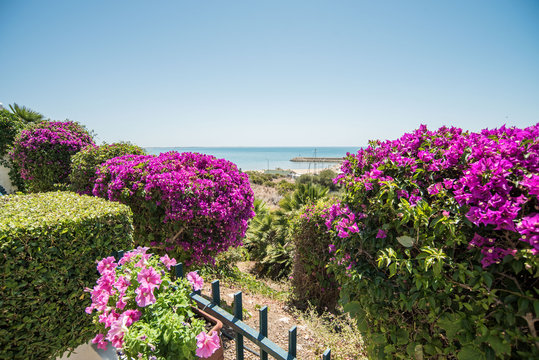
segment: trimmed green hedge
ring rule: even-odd
[[[128,143],[115,143],[111,144],[104,144],[100,146],[89,145],[71,157],[71,172],[69,176],[71,190],[81,194],[91,195],[95,182],[96,176],[96,172],[99,166],[108,160],[117,157],[130,154],[137,155],[146,155],[145,150],[136,145]]]
[[[52,192],[24,195],[0,196],[0,359],[50,359],[89,340],[93,336],[90,317],[83,311],[90,303],[89,296],[84,294],[84,288],[92,286],[97,278],[95,260],[110,255],[114,250],[132,248],[132,212],[127,206],[97,198],[68,192]]]

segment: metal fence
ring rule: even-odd
[[[219,280],[216,280],[211,283],[212,287],[212,293],[211,300],[204,298],[199,291],[191,293],[191,296],[201,309],[218,319],[225,325],[232,328],[235,333],[236,360],[244,360],[244,350],[250,351],[261,359],[267,360],[269,355],[278,360],[296,360],[297,346],[297,329],[294,325],[289,331],[288,351],[284,350],[268,338],[268,308],[265,306],[259,310],[259,329],[255,330],[243,322],[242,292],[237,292],[234,297],[233,315],[220,307],[221,303]],[[183,264],[177,264],[175,271],[177,277],[184,277]],[[249,348],[244,343],[244,337],[252,342],[259,348],[259,352]],[[331,360],[331,350],[327,349],[322,356],[323,360]]]

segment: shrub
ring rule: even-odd
[[[24,123],[15,115],[4,109],[0,110],[0,158],[3,158],[8,152],[14,141],[15,137],[24,127]]]
[[[0,196],[0,267],[1,271],[0,282],[0,359],[40,359],[55,358],[69,348],[73,348],[89,340],[92,335],[92,322],[83,310],[91,303],[82,291],[85,286],[92,286],[98,276],[95,270],[95,259],[109,255],[115,249],[126,249],[132,247],[132,216],[129,207],[96,198],[67,192],[56,192],[25,195]]]
[[[114,143],[110,145],[106,144],[99,146],[89,145],[71,157],[71,161],[70,186],[71,190],[83,194],[91,195],[96,179],[96,172],[98,167],[105,162],[110,159],[121,156],[130,154],[139,155],[145,155],[145,150],[136,145],[125,143]]]
[[[139,245],[147,245],[169,252],[175,257],[188,262],[213,262],[215,255],[231,247],[240,246],[250,218],[254,216],[253,209],[253,194],[246,175],[238,171],[237,166],[228,161],[204,154],[168,152],[158,156],[128,155],[109,160],[100,167],[93,193],[98,196],[128,204],[134,212],[135,240]]]
[[[13,161],[20,169],[21,176],[30,192],[41,192],[55,189],[55,184],[67,184],[70,171],[71,156],[86,146],[93,144],[92,138],[82,126],[74,122],[67,121],[65,122],[42,122],[31,125],[16,137],[13,150],[11,154]]]
[[[370,146],[345,159],[339,181],[346,187],[345,202],[350,208],[327,217],[332,232],[340,238],[335,260],[331,265],[343,287],[341,294],[345,308],[357,317],[360,329],[365,333],[371,358],[500,358],[537,358],[539,354],[536,331],[539,303],[536,290],[538,272],[539,224],[538,204],[539,184],[539,124],[525,129],[506,128],[470,133],[454,128],[441,128],[434,132],[421,128],[394,141],[372,141]]]
[[[312,205],[306,206],[292,224],[291,238],[295,247],[292,277],[292,295],[294,302],[301,306],[305,306],[310,302],[319,313],[325,310],[334,311],[337,303],[339,291],[337,282],[333,275],[327,271],[327,266],[334,251],[334,238],[332,234],[328,233],[325,223],[326,214],[332,209],[337,200],[324,200]]]
[[[17,170],[11,160],[7,155],[12,146],[16,136],[25,126],[24,122],[16,115],[4,109],[0,110],[0,165],[2,165],[9,169],[9,175],[12,183],[21,191],[23,190],[22,180]]]
[[[339,187],[333,180],[338,176],[333,170],[329,169],[325,169],[318,174],[310,175],[312,174],[304,174],[299,177],[296,181],[297,184],[317,184],[323,187],[327,187],[331,191],[337,191]]]

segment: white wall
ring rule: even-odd
[[[9,174],[9,169],[7,168],[2,165],[0,165],[0,184],[9,194],[13,193],[17,190],[12,184],[8,174]]]

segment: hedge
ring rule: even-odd
[[[297,306],[301,307],[310,302],[318,311],[334,311],[339,297],[339,287],[333,274],[327,271],[327,265],[332,257],[334,250],[334,236],[327,232],[324,215],[328,213],[337,202],[336,198],[329,200],[320,200],[315,204],[306,206],[303,210],[293,221],[291,235],[295,247],[292,277],[292,297]]]
[[[145,150],[136,145],[125,143],[115,143],[111,144],[104,144],[99,146],[91,145],[86,147],[71,157],[71,161],[70,186],[71,190],[81,194],[91,195],[96,179],[96,172],[99,166],[108,160],[117,157],[130,154],[137,155],[145,155]]]
[[[89,296],[85,296],[84,289],[93,285],[98,277],[95,267],[95,260],[108,256],[116,249],[127,249],[132,247],[132,212],[127,206],[88,196],[83,196],[68,192],[51,192],[26,195],[10,195],[0,197],[0,359],[42,359],[53,358],[88,341],[93,336],[91,322],[84,310],[90,303]]]

